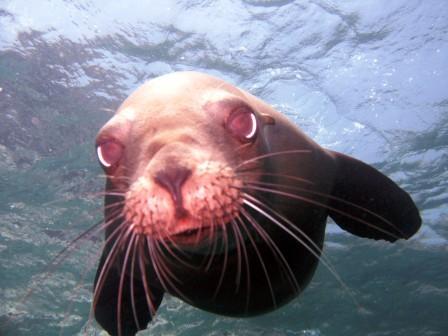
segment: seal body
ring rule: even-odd
[[[327,217],[331,216],[343,229],[362,237],[391,241],[412,236],[421,225],[419,213],[409,195],[377,170],[355,159],[320,147],[284,116],[259,99],[215,77],[193,72],[179,72],[153,79],[142,86],[123,103],[115,115],[99,132],[96,143],[99,160],[107,176],[104,226],[106,242],[95,281],[93,307],[97,321],[111,334],[131,335],[144,328],[156,312],[165,291],[194,306],[214,313],[231,316],[250,316],[272,311],[293,299],[306,287],[313,275],[321,255]]]

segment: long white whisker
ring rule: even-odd
[[[310,150],[303,150],[297,149],[299,150],[288,150],[271,153],[269,153],[257,156],[244,161],[235,167],[234,169],[237,170],[241,167],[249,163],[250,163],[261,160],[262,159],[269,158],[281,155],[294,154],[304,154],[313,152]]]
[[[78,247],[80,243],[94,236],[109,226],[114,220],[110,220],[106,222],[101,220],[69,242],[67,246],[63,249],[48,263],[43,272],[43,276],[38,283],[42,283],[48,279],[51,275],[56,267],[58,267],[69,255],[71,251]],[[35,288],[31,288],[21,299],[18,303],[24,303],[34,292]]]
[[[251,290],[250,283],[250,267],[246,246],[244,243],[244,239],[242,234],[235,219],[233,219],[232,222],[232,227],[233,227],[236,234],[237,240],[237,244],[241,245],[244,258],[246,267],[246,290],[247,294],[246,297],[246,301],[245,312],[247,313],[248,311],[250,299]],[[241,224],[244,225],[244,223]]]
[[[225,274],[227,266],[228,258],[228,239],[226,227],[225,223],[221,223],[221,225],[223,229],[223,234],[222,234],[224,242],[224,258],[223,265],[220,277],[213,298],[215,299],[221,287]]]
[[[252,202],[258,203],[258,201],[250,195],[244,195],[253,201],[253,202],[245,198],[244,203],[259,213],[263,215],[277,225],[292,237],[296,240],[303,246],[325,266],[340,284],[349,294],[356,305],[360,308],[360,306],[345,283],[340,277],[332,265],[326,257],[321,256],[318,252],[323,253],[320,247],[316,245],[312,239],[307,236],[304,232],[299,229],[291,222],[285,218],[281,217],[290,227],[298,231],[313,248],[310,247],[304,240],[299,237],[287,227],[278,220],[262,209]]]
[[[135,261],[137,253],[137,248],[140,244],[140,235],[135,235],[135,242],[133,246],[131,261],[130,280],[130,286],[131,306],[134,320],[136,327],[137,325],[137,330],[140,330],[141,328],[139,323],[138,318],[137,312],[135,304],[135,290],[134,286],[135,276]]]
[[[249,221],[252,224],[256,231],[273,251],[273,254],[277,256],[275,257],[280,259],[279,261],[282,266],[285,270],[291,282],[293,288],[296,292],[300,291],[300,287],[292,270],[289,265],[289,264],[277,245],[262,227],[261,225],[257,223],[253,217],[245,210],[241,208],[241,212]]]
[[[314,185],[315,183],[307,179],[296,176],[284,174],[275,173],[261,172],[255,171],[257,172],[236,172],[236,175],[240,177],[251,176],[265,176],[278,177],[285,178],[290,180],[297,181],[305,183],[305,184]],[[252,181],[249,183],[257,183]]]
[[[177,282],[182,284],[182,281],[176,277],[166,265],[164,265],[163,260],[160,260],[159,256],[160,250],[158,249],[157,242],[152,242],[147,238],[149,252],[156,274],[159,279],[162,286],[166,292],[171,292],[167,289],[169,285],[175,293],[186,302],[191,302],[181,291],[176,284],[174,284],[171,278]]]
[[[244,224],[244,223],[240,216],[236,217],[241,224],[241,226],[246,233],[250,241],[259,260],[264,273],[269,287],[274,307],[278,306],[277,305],[276,302],[275,295],[271,281],[266,266],[255,242],[249,231]]]
[[[73,290],[74,291],[71,292],[76,293],[79,288],[81,288],[81,287],[88,272],[93,269],[94,266],[96,262],[99,258],[102,252],[102,249],[104,247],[104,243],[101,245],[103,245],[101,249],[98,249],[95,254],[93,258],[91,258],[87,266],[82,273],[79,279],[78,284]],[[71,301],[65,312],[64,316],[63,321],[67,321],[72,311],[72,307],[75,301]],[[61,336],[63,332],[63,326],[62,324],[60,328],[59,335]],[[92,320],[88,320],[86,324],[86,326],[90,325],[91,321]],[[91,316],[91,310],[88,315]]]
[[[115,242],[109,251],[105,261],[104,262],[96,283],[93,290],[93,296],[91,314],[89,317],[89,322],[92,318],[100,295],[104,285],[105,280],[112,266],[112,261],[118,253],[118,246],[122,243],[122,239],[126,232],[125,230],[125,226],[118,226],[114,231],[108,238],[105,243],[106,247],[112,240],[116,238]],[[114,236],[118,235],[118,237]]]
[[[130,235],[130,239],[127,243],[127,247],[123,261],[120,277],[118,291],[117,314],[117,325],[118,335],[121,336],[122,332],[122,320],[121,316],[122,310],[122,302],[123,296],[124,280],[126,272],[127,265],[129,258],[130,252],[134,243],[136,237],[131,228],[127,228],[125,235],[121,240],[126,241]]]
[[[283,196],[288,197],[295,199],[327,209],[338,213],[346,217],[350,218],[359,222],[378,231],[397,239],[401,238],[396,235],[383,229],[376,226],[358,217],[349,214],[345,212],[333,207],[321,202],[316,201],[303,196],[298,195],[287,192],[276,190],[269,188],[260,187],[253,185],[246,185],[245,188],[255,190],[262,191]]]
[[[197,269],[198,267],[186,261],[177,255],[173,249],[167,243],[164,239],[160,239],[159,241],[164,248],[168,253],[171,256],[177,261],[184,266],[193,269]],[[176,250],[181,250],[178,248],[176,248]],[[184,254],[185,256],[187,255],[185,254]]]
[[[205,270],[207,272],[210,270],[212,263],[216,253],[217,246],[217,242],[218,238],[217,239],[217,234],[213,234],[215,233],[215,226],[214,223],[211,227],[211,238],[213,239],[212,242],[209,255],[208,261],[206,265]]]
[[[150,312],[151,316],[154,316],[156,312],[156,307],[155,307],[151,297],[151,292],[149,288],[146,273],[146,269],[144,264],[144,260],[143,258],[145,250],[144,249],[144,237],[140,236],[139,239],[138,251],[139,255],[138,261],[139,265],[140,272],[144,289],[146,301]],[[147,241],[151,241],[151,238],[147,237],[146,236]],[[159,277],[159,280],[163,287],[162,281]]]
[[[326,193],[323,193],[308,189],[289,185],[283,185],[275,183],[256,181],[252,181],[247,184],[249,185],[274,187],[287,189],[294,190],[311,194],[334,200],[344,204],[360,210],[373,216],[379,219],[386,224],[392,228],[402,233],[394,224],[385,218],[370,210],[357,204]],[[385,232],[379,228],[371,224],[369,226],[381,232]],[[347,215],[345,212],[339,211],[340,214]],[[331,210],[335,209],[327,206],[325,207]],[[351,219],[357,219],[357,217],[352,216]],[[393,233],[388,233],[391,235]]]
[[[242,265],[241,245],[240,244],[239,238],[237,235],[237,231],[236,233],[237,228],[235,228],[236,224],[235,223],[233,219],[230,225],[234,235],[235,239],[235,243],[237,251],[237,270],[235,279],[236,287],[235,294],[239,291],[241,279]]]

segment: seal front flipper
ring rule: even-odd
[[[94,310],[95,318],[100,325],[111,335],[134,335],[140,330],[146,329],[147,324],[152,320],[152,315],[148,306],[145,289],[142,282],[140,275],[134,276],[133,293],[136,316],[134,316],[131,295],[131,277],[126,274],[123,286],[123,293],[121,299],[121,333],[118,332],[119,323],[117,317],[119,298],[120,274],[116,268],[112,266],[105,279],[103,286],[99,292]],[[157,310],[162,300],[164,292],[156,287],[151,285],[152,279],[148,278],[148,287],[154,308]],[[104,250],[97,271],[94,284],[95,289],[107,255]],[[134,322],[137,317],[138,325]]]
[[[329,201],[329,215],[341,228],[351,233],[362,237],[386,240],[392,242],[402,238],[408,239],[417,232],[421,225],[421,219],[417,208],[408,193],[402,189],[387,177],[372,167],[360,161],[340,153],[329,151],[336,161],[337,167],[332,193],[332,197]]]

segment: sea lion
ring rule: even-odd
[[[419,213],[410,196],[387,177],[368,165],[351,157],[320,147],[283,115],[256,97],[217,78],[197,72],[177,72],[150,80],[124,101],[116,113],[99,132],[96,141],[98,158],[107,176],[105,195],[105,245],[95,279],[93,309],[96,320],[112,335],[133,335],[139,330],[144,329],[155,314],[165,292],[169,293],[200,309],[219,314],[238,317],[251,316],[272,311],[293,299],[307,286],[321,257],[327,216],[331,217],[341,228],[358,236],[389,241],[411,237],[422,225]]]

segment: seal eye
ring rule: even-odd
[[[231,114],[227,122],[226,126],[230,132],[239,138],[243,141],[250,141],[255,137],[257,129],[257,121],[254,113],[245,109],[240,109]]]
[[[98,158],[103,167],[108,168],[112,166],[117,163],[120,158],[122,154],[123,149],[122,145],[113,140],[109,140],[102,143],[97,146],[97,152]]]

